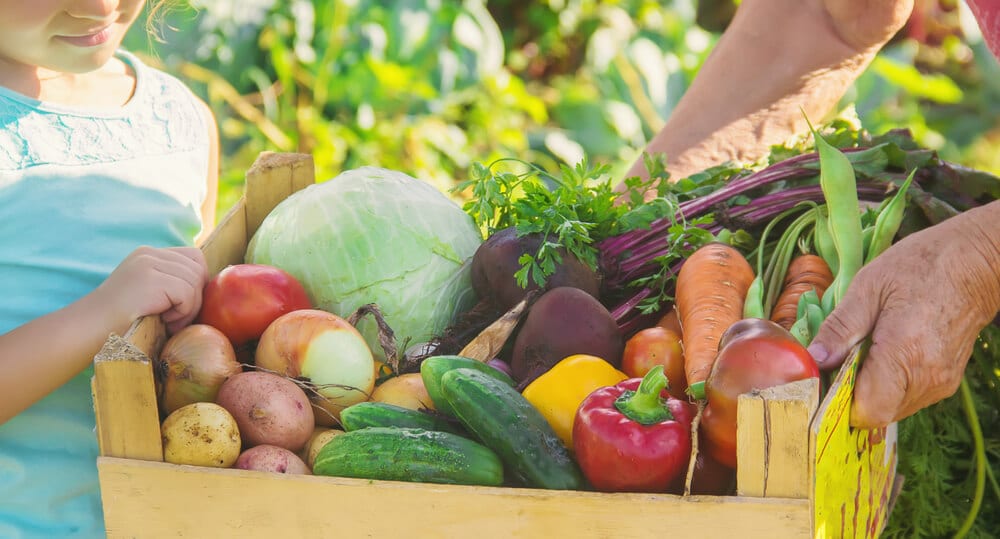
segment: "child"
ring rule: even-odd
[[[95,463],[97,453],[90,385],[92,359],[110,332],[122,333],[136,316],[161,313],[173,331],[190,321],[199,308],[206,263],[195,248],[168,248],[192,244],[197,234],[205,235],[214,224],[217,182],[217,130],[209,109],[178,81],[145,65],[118,46],[144,6],[144,0],[0,0],[0,199],[0,473],[0,538],[105,536]]]

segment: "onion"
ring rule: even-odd
[[[371,397],[371,401],[381,402],[415,410],[428,409],[434,410],[435,406],[426,389],[420,373],[410,373],[399,375],[389,378],[375,388]]]
[[[259,340],[255,356],[256,367],[309,383],[307,393],[316,409],[318,425],[331,425],[337,420],[342,409],[355,403],[368,400],[375,383],[375,360],[364,338],[348,321],[334,314],[314,309],[301,309],[284,314],[269,325]]]
[[[198,402],[214,402],[222,383],[231,376],[242,371],[241,365],[237,362],[232,344],[222,332],[211,326],[203,324],[194,324],[186,327],[171,337],[165,344],[160,354],[158,368],[160,376],[161,388],[159,401],[161,412],[166,415],[186,405]]]
[[[488,365],[500,371],[509,376],[513,377],[513,373],[511,368],[509,364],[501,359],[497,358],[493,358],[487,361],[487,365]]]

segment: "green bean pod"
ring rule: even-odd
[[[814,229],[813,242],[817,254],[824,259],[834,276],[838,273],[839,262],[836,249],[829,227],[829,217],[827,209],[825,205],[817,207],[816,223]]]
[[[834,306],[843,298],[851,281],[863,263],[862,235],[855,172],[852,164],[845,154],[830,145],[818,132],[812,130],[820,158],[820,183],[829,212],[829,226],[838,257],[838,271],[833,282],[824,296],[832,295],[831,301]]]
[[[743,312],[743,318],[767,318],[764,314],[763,296],[764,286],[762,276],[758,274],[753,280],[747,292]]]
[[[876,257],[891,246],[892,241],[901,225],[906,205],[906,194],[917,169],[914,169],[897,192],[890,200],[878,215],[875,223],[870,245],[866,249],[865,264],[869,263]]]

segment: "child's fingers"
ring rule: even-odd
[[[162,296],[164,300],[160,305],[159,311],[162,319],[172,330],[178,326],[183,327],[196,317],[201,307],[201,288],[193,285],[183,278],[175,275],[169,275],[162,282]]]
[[[203,253],[199,248],[193,247],[175,247],[163,250],[166,252],[175,253],[193,262],[198,269],[201,277],[207,279],[208,273],[206,260]]]

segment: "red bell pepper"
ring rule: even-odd
[[[573,444],[577,460],[584,474],[595,489],[608,492],[665,492],[676,477],[686,471],[691,449],[690,435],[692,412],[688,403],[672,398],[666,391],[667,379],[661,366],[656,366],[642,378],[632,378],[616,385],[597,389],[583,401],[577,411],[573,429]]]

